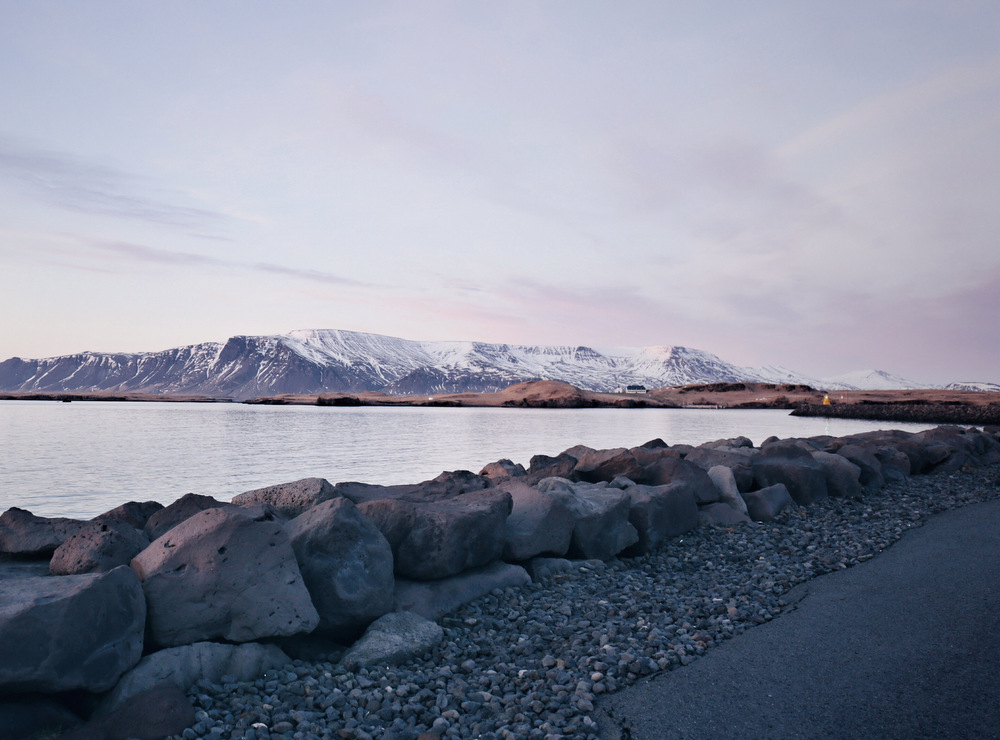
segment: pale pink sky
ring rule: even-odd
[[[343,328],[417,339],[609,346],[686,345],[743,365],[781,365],[816,378],[875,367],[924,383],[1000,380],[1000,345],[994,325],[1000,309],[1000,5],[990,0],[704,3],[656,2],[526,2],[214,3],[0,2],[0,358],[50,356],[84,351],[139,351],[303,328]]]

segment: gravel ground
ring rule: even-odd
[[[573,570],[518,589],[498,590],[443,619],[446,640],[430,654],[401,666],[347,672],[337,668],[335,653],[325,661],[298,661],[253,682],[212,684],[203,680],[189,692],[197,711],[197,723],[179,738],[382,738],[404,740],[439,738],[598,738],[600,733],[592,716],[595,698],[650,674],[686,665],[720,642],[777,616],[787,607],[787,591],[808,579],[867,560],[936,513],[966,504],[1000,498],[1000,465],[949,474],[913,477],[856,500],[828,499],[807,508],[794,507],[773,523],[703,528],[675,540],[655,554],[631,559],[577,563]]]

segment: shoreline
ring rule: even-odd
[[[869,402],[846,405],[842,404],[825,405],[803,404],[791,411],[791,416],[838,418],[893,422],[907,422],[937,424],[955,424],[979,426],[989,426],[1000,425],[1000,405],[992,404],[985,406],[958,406],[945,403],[936,404],[896,402]]]
[[[188,553],[196,591],[204,577],[199,553],[210,552],[211,569],[244,573],[261,548],[243,554],[228,536],[210,538],[210,522],[263,531],[287,544],[310,523],[336,511],[383,532],[393,578],[365,600],[390,598],[385,614],[406,612],[436,629],[436,639],[398,657],[351,663],[356,634],[315,631],[319,617],[292,630],[270,626],[234,641],[285,652],[263,675],[221,673],[182,680],[194,716],[175,740],[214,737],[295,740],[299,737],[398,738],[520,738],[601,738],[601,698],[656,674],[688,665],[716,646],[795,607],[794,588],[810,579],[869,560],[938,512],[1000,497],[1000,434],[943,427],[918,433],[875,432],[852,436],[766,441],[757,449],[743,436],[696,447],[669,447],[660,439],[630,450],[575,447],[555,458],[537,454],[528,470],[500,460],[478,475],[459,470],[419,484],[385,487],[307,479],[241,494],[228,503],[194,498],[143,515],[135,501],[119,507],[121,515],[141,516],[148,540],[105,577],[131,580],[131,592],[144,603],[129,612],[146,641],[146,659],[172,661],[171,646],[182,649],[220,638],[213,623],[175,640],[171,630],[196,628],[210,602],[189,615],[183,606],[192,602],[174,576],[169,591],[161,594],[156,567],[159,552]],[[246,617],[271,604],[315,597],[299,580],[266,583],[267,568],[260,568],[256,599],[239,603]],[[315,566],[308,551],[292,552],[290,543],[283,562],[304,574]],[[77,572],[59,568],[30,587],[46,588]],[[32,516],[14,509],[5,514],[11,528]],[[32,538],[20,553],[49,558]],[[71,522],[54,519],[35,523],[56,529]],[[548,538],[561,530],[567,539],[560,544]],[[222,604],[233,606],[221,581]],[[588,519],[601,508],[601,527]],[[437,535],[427,549],[430,524]],[[711,474],[729,471],[718,483]],[[97,696],[105,689],[85,684]]]
[[[297,732],[356,738],[405,737],[415,720],[427,719],[439,738],[606,738],[628,718],[610,718],[602,709],[602,698],[657,674],[682,668],[729,639],[796,609],[798,586],[827,573],[845,569],[878,556],[907,531],[950,509],[1000,498],[995,482],[999,465],[964,471],[913,477],[857,499],[831,499],[786,511],[768,525],[706,526],[672,540],[656,553],[606,562],[574,561],[572,569],[536,580],[526,586],[499,590],[461,607],[441,620],[446,639],[428,654],[399,666],[363,668],[350,673],[337,665],[339,654],[333,651],[323,660],[297,659],[255,681],[226,683],[199,682],[189,693],[198,717],[190,738],[242,730],[244,737],[292,740]]]
[[[236,403],[252,405],[310,405],[334,409],[346,407],[501,408],[597,408],[768,409],[786,409],[796,416],[812,416],[894,422],[912,422],[938,424],[1000,425],[1000,393],[972,391],[947,391],[934,389],[887,391],[845,391],[832,394],[836,400],[830,405],[823,405],[824,392],[803,385],[756,383],[725,383],[695,384],[652,389],[642,393],[602,393],[583,390],[559,381],[530,381],[493,393],[451,393],[417,396],[394,396],[372,391],[352,393],[285,394],[244,399],[220,398],[190,394],[177,395],[129,392],[55,393],[1,392],[0,400],[20,400],[70,402],[77,401]]]

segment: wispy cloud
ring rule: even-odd
[[[182,195],[161,197],[149,192],[154,189],[140,177],[107,165],[83,159],[67,153],[34,148],[20,141],[0,136],[0,177],[15,183],[25,195],[49,206],[80,213],[119,217],[169,227],[188,229],[208,229],[220,226],[231,219],[227,215],[206,209],[181,204]]]
[[[94,252],[113,255],[133,263],[142,263],[167,266],[186,267],[210,267],[241,270],[273,275],[279,275],[296,279],[341,286],[372,287],[365,283],[331,273],[313,269],[292,267],[270,263],[245,261],[222,258],[210,255],[161,249],[123,241],[88,240],[84,242],[88,248]]]

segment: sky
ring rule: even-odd
[[[415,339],[597,346],[680,345],[705,350],[740,365],[776,365],[819,378],[875,367],[921,383],[1000,380],[1000,8],[996,0],[785,0],[777,2],[565,1],[190,2],[0,0],[0,357],[40,358],[86,351],[136,352],[300,329],[345,329]]]

